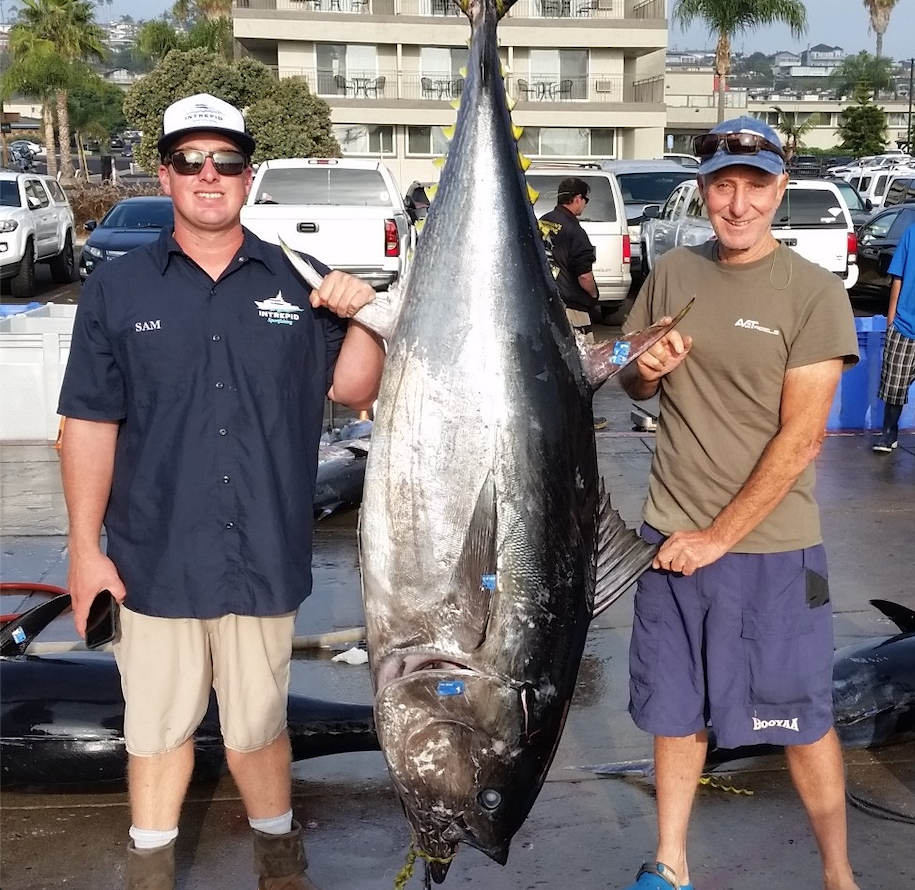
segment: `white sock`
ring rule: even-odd
[[[280,835],[287,834],[292,831],[293,812],[290,808],[288,812],[279,816],[261,819],[248,819],[251,828],[260,832],[273,835]]]
[[[129,834],[135,845],[135,849],[153,849],[164,847],[178,836],[178,828],[167,830],[157,830],[143,829],[130,825]]]

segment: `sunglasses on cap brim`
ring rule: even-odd
[[[693,153],[701,159],[705,160],[711,157],[720,149],[731,155],[755,155],[762,151],[766,151],[776,154],[784,161],[785,156],[782,148],[776,144],[755,133],[737,132],[735,133],[709,133],[694,137],[693,142]]]
[[[220,175],[233,176],[241,174],[249,164],[245,155],[239,151],[229,150],[221,150],[206,152],[199,150],[183,149],[171,152],[165,160],[166,165],[171,165],[175,172],[182,175],[196,175],[200,173],[205,165],[207,158],[211,159],[216,170]]]

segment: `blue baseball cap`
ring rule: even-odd
[[[710,135],[752,134],[762,138],[778,151],[763,148],[755,152],[751,150],[746,153],[733,150],[729,152],[720,144],[711,156],[704,157],[698,169],[699,176],[709,174],[729,166],[739,165],[755,167],[775,176],[785,173],[785,163],[782,143],[778,134],[772,127],[758,119],[746,116],[720,122],[710,131]],[[694,146],[694,153],[702,156],[704,152],[697,151]],[[704,137],[696,137],[696,141],[700,140]]]

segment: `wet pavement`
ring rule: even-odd
[[[650,739],[634,727],[627,713],[627,651],[631,622],[631,593],[593,622],[567,726],[549,777],[528,820],[515,838],[507,866],[501,868],[473,849],[461,848],[444,886],[524,890],[561,885],[586,890],[627,887],[654,844],[654,788],[647,778],[601,778],[577,766],[649,758]],[[915,606],[912,578],[915,519],[915,432],[908,431],[893,455],[871,453],[872,434],[830,434],[820,457],[818,491],[830,564],[837,646],[893,633],[892,625],[867,603],[875,596]],[[821,887],[817,851],[780,756],[728,764],[720,781],[754,793],[750,796],[701,787],[691,828],[692,878],[697,890],[761,890]],[[408,853],[408,827],[392,792],[381,753],[340,754],[294,765],[294,807],[305,827],[311,877],[324,890],[391,889]],[[0,881],[4,890],[106,890],[123,887],[129,813],[125,793],[33,794],[4,791],[0,805]],[[56,451],[49,445],[5,445],[0,452],[0,561],[1,580],[65,584],[65,522]],[[178,848],[178,890],[254,888],[249,834],[241,803],[230,778],[193,786],[183,813]],[[296,633],[309,634],[361,625],[355,512],[325,519],[316,531],[315,592],[300,611]],[[639,521],[654,435],[632,431],[629,399],[611,382],[596,396],[595,413],[609,417],[607,429],[596,434],[601,468],[615,504],[630,525]],[[862,890],[888,890],[915,886],[912,825],[849,810],[851,854]],[[915,811],[915,744],[847,754],[849,788],[862,799],[912,816]],[[318,697],[364,703],[371,701],[368,667],[334,663],[326,652],[300,653],[293,665],[293,691]],[[68,618],[61,618],[43,636],[57,640],[75,640]],[[5,595],[0,612],[18,611],[22,604]],[[405,888],[422,887],[419,867]]]

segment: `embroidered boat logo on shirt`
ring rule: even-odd
[[[755,320],[739,318],[736,322],[734,326],[745,328],[775,335],[780,335],[780,331],[762,326]]]
[[[277,295],[268,299],[260,301],[255,301],[259,316],[267,319],[269,323],[286,324],[291,325],[301,317],[298,313],[302,312],[303,308],[289,303],[282,297],[282,292],[278,291]]]

